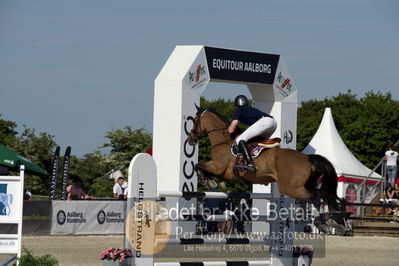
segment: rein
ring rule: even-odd
[[[226,130],[228,128],[226,127],[224,128],[218,128],[212,129],[206,132],[199,134],[193,132],[193,134],[195,134],[198,138],[202,138],[208,136],[210,133],[222,130]],[[230,144],[231,140],[227,141],[223,141],[223,142],[211,145],[211,148],[217,146],[224,144]]]
[[[210,135],[208,134],[216,131],[224,130],[223,131],[227,129],[227,127],[223,128],[217,128],[210,130],[207,132],[206,131],[206,135]],[[213,147],[225,144],[230,144],[231,140],[227,140],[229,141],[223,141],[223,142],[211,145],[211,148],[213,148]]]

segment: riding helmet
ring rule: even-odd
[[[238,107],[244,106],[248,105],[249,102],[247,97],[243,95],[238,95],[235,99],[235,106]]]

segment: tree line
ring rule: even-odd
[[[318,100],[302,101],[298,107],[297,128],[297,148],[300,152],[310,141],[317,130],[326,107],[330,107],[338,131],[345,144],[355,157],[368,167],[373,168],[381,159],[387,146],[397,141],[399,137],[399,101],[393,100],[391,94],[369,91],[362,98],[348,91],[337,96]],[[113,182],[108,177],[111,172],[120,169],[125,176],[131,159],[139,152],[143,152],[152,146],[152,134],[144,128],[134,129],[131,125],[120,129],[106,132],[105,137],[107,141],[100,146],[96,150],[81,157],[71,155],[70,170],[71,176],[77,176],[82,180],[83,188],[91,195],[99,197],[111,197]],[[19,153],[49,172],[51,173],[53,154],[58,145],[53,136],[45,132],[39,132],[24,125],[22,132],[17,132],[17,123],[3,118],[0,113],[0,142]],[[37,195],[50,195],[50,176],[44,176],[26,175],[24,186]],[[201,108],[211,108],[227,119],[231,119],[235,109],[233,101],[220,99],[210,101],[201,97]],[[207,139],[202,139],[199,144],[199,161],[205,161],[209,160],[210,145]],[[228,184],[227,190],[234,191],[250,189],[241,184]],[[61,156],[60,162],[64,161]],[[244,128],[243,124],[238,126]]]

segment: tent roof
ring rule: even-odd
[[[4,165],[8,168],[18,171],[20,166],[24,164],[26,172],[44,175],[48,175],[47,171],[41,168],[37,165],[32,162],[28,159],[19,154],[7,147],[2,144],[0,144],[0,165]]]
[[[302,152],[306,154],[319,154],[325,157],[332,162],[338,175],[367,177],[372,171],[361,163],[349,150],[341,138],[335,126],[330,108],[326,108],[320,125],[316,133],[308,145],[304,149]],[[382,177],[376,173],[373,173],[372,177],[378,178]]]

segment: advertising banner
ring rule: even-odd
[[[59,145],[56,149],[56,150],[53,157],[53,166],[50,178],[51,182],[50,194],[50,198],[51,200],[55,200],[56,198],[56,194],[57,180],[58,174],[59,158],[60,148]]]
[[[66,150],[64,155],[64,159],[62,171],[62,187],[61,198],[62,200],[66,200],[67,196],[67,192],[66,190],[68,183],[69,166],[70,160],[71,148],[69,145]]]
[[[22,193],[20,186],[19,180],[13,181],[10,176],[10,180],[4,181],[0,181],[0,219],[4,222],[8,221],[11,223],[16,223],[20,219],[19,212],[19,208],[22,199],[19,195],[23,194]]]
[[[61,234],[124,234],[124,225],[126,213],[126,201],[79,201],[70,200],[68,201],[52,201],[52,220],[51,233],[52,235]]]
[[[297,90],[292,77],[289,73],[286,65],[282,57],[280,57],[280,58],[273,85],[274,90],[274,94],[275,100],[287,102],[297,103],[297,99],[290,99],[289,96],[295,93]]]
[[[23,206],[23,229],[22,234],[38,235],[46,235],[50,233],[51,225],[51,201],[24,201]]]
[[[25,200],[23,203],[23,209],[22,234],[35,235],[46,235],[50,234],[51,224],[51,201],[31,201]],[[0,228],[0,234],[13,234],[17,233],[17,224],[3,224]]]
[[[15,253],[19,256],[21,256],[22,220],[23,187],[24,186],[24,166],[21,166],[20,171],[20,176],[0,176],[0,228],[7,224],[17,224],[17,230],[18,231],[4,234],[0,234],[0,253]]]
[[[206,56],[211,79],[213,80],[228,81],[235,81],[245,83],[273,84],[280,56],[275,54],[271,54],[236,50],[210,47],[205,47],[205,52]]]

